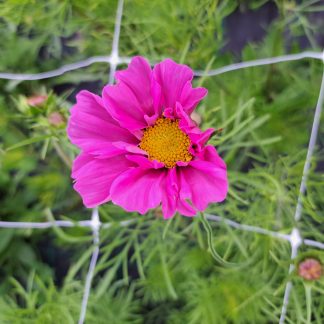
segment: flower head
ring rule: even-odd
[[[129,211],[136,211],[143,214],[161,204],[164,218],[171,218],[177,211],[184,216],[194,216],[197,212],[205,210],[209,203],[222,201],[226,198],[228,187],[226,166],[214,147],[206,144],[214,130],[201,131],[190,117],[197,105],[207,95],[207,90],[203,88],[192,88],[193,73],[190,68],[167,59],[158,64],[152,69],[143,57],[134,57],[127,69],[116,73],[117,84],[105,86],[101,97],[87,91],[81,91],[77,96],[77,102],[72,109],[67,131],[71,142],[80,148],[81,152],[73,164],[72,177],[75,181],[74,188],[81,196],[85,205],[90,208],[111,201]]]

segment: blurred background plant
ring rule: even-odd
[[[291,279],[294,285],[288,311],[287,323],[324,323],[324,277],[308,282],[296,272],[288,277],[290,250],[288,242],[271,237],[235,230],[222,223],[213,224],[213,242],[218,252],[236,266],[226,269],[215,263],[208,251],[206,234],[198,218],[190,219],[178,216],[168,221],[162,220],[158,209],[144,216],[128,213],[109,203],[99,209],[101,220],[115,225],[101,231],[101,245],[87,317],[87,323],[278,323],[286,281]],[[212,127],[223,129],[211,140],[228,164],[230,187],[229,197],[224,204],[210,206],[208,213],[288,234],[295,224],[294,213],[311,126],[322,74],[322,63],[313,59],[241,70],[213,77],[195,78],[195,84],[206,86],[210,92],[197,111],[202,128]],[[320,50],[324,47],[323,23],[324,1],[277,1],[195,0],[191,1],[125,0],[121,30],[120,56],[144,55],[154,62],[169,57],[198,69],[207,70],[235,62],[299,52],[305,49]],[[54,219],[80,220],[89,219],[90,211],[84,208],[78,195],[73,191],[70,176],[70,164],[78,150],[67,141],[65,130],[70,108],[79,89],[87,89],[98,93],[109,77],[106,64],[95,64],[87,68],[77,70],[56,78],[29,82],[0,80],[0,220],[15,221],[42,221]],[[34,230],[0,229],[0,323],[75,323],[78,318],[85,276],[92,250],[90,230],[78,227],[68,229]],[[44,71],[94,55],[108,55],[111,49],[117,1],[7,0],[0,3],[0,71],[34,73]],[[324,242],[324,194],[323,123],[321,123],[318,145],[309,180],[302,219],[298,225],[303,236]],[[302,247],[296,264],[310,255],[323,263],[323,251]],[[122,227],[117,224],[125,219],[135,219],[128,227]]]

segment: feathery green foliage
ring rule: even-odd
[[[92,292],[87,313],[87,323],[204,323],[277,323],[280,315],[285,284],[290,278],[294,284],[288,310],[287,323],[322,323],[324,316],[324,281],[304,282],[295,272],[289,277],[290,247],[288,242],[260,234],[236,230],[223,223],[210,222],[212,236],[208,237],[199,217],[192,219],[177,216],[171,220],[162,220],[160,210],[155,210],[144,216],[126,212],[109,203],[99,208],[101,221],[113,225],[100,231],[100,257],[96,267]],[[225,203],[208,207],[207,213],[287,234],[297,224],[303,237],[324,242],[323,134],[324,127],[321,123],[318,147],[309,178],[302,219],[295,224],[294,214],[314,110],[317,100],[323,65],[319,61],[304,60],[241,70],[213,77],[195,78],[194,83],[208,88],[210,94],[198,107],[203,129],[210,127],[223,129],[211,139],[228,165],[230,192]],[[65,132],[66,123],[75,93],[86,87],[97,93],[108,78],[108,67],[102,63],[71,72],[57,78],[30,82],[0,81],[0,220],[41,222],[55,218],[75,221],[89,219],[90,214],[72,188],[70,177],[71,162],[78,151],[68,142]],[[256,11],[265,4],[276,6],[278,16],[265,31],[265,37],[260,42],[247,42],[239,58],[243,61],[301,51],[299,39],[307,39],[309,49],[318,50],[316,34],[324,28],[313,17],[324,9],[317,1],[252,1],[208,0],[200,1],[126,0],[121,30],[120,56],[142,54],[153,62],[169,57],[203,71],[238,61],[237,55],[223,49],[228,42],[227,25],[228,17],[235,12]],[[90,229],[75,227],[66,229],[34,230],[0,229],[0,323],[75,323],[78,319],[85,278],[93,248]],[[0,3],[0,71],[23,72],[41,72],[94,55],[110,55],[117,1],[51,0],[8,0]],[[302,247],[297,261],[310,254],[323,261],[323,251]],[[40,106],[32,106],[28,103],[32,95],[47,95],[46,99]],[[210,253],[210,246],[231,266],[226,268],[213,259]],[[133,218],[131,225],[121,227],[119,222]],[[52,122],[52,113],[59,114],[59,123]]]

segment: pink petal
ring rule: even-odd
[[[152,95],[153,103],[154,110],[156,115],[161,116],[163,111],[162,94],[162,89],[160,84],[152,77],[151,82],[151,91]]]
[[[204,149],[195,157],[199,160],[207,161],[213,163],[218,166],[226,170],[226,165],[223,159],[218,155],[217,151],[214,146],[208,145],[204,147]]]
[[[177,171],[178,186],[179,190],[178,194],[177,207],[178,212],[182,215],[191,217],[196,215],[197,211],[192,205],[190,201],[191,201],[192,197],[191,190],[188,183],[181,172],[182,168],[178,168]]]
[[[136,145],[131,144],[124,142],[120,142],[116,141],[105,145],[106,146],[99,145],[91,150],[91,154],[96,156],[95,157],[99,159],[104,159],[118,155],[123,154],[131,153],[144,155],[148,154]]]
[[[181,215],[188,216],[194,216],[196,213],[196,211],[187,200],[191,197],[191,193],[188,189],[188,185],[184,183],[184,179],[181,178],[181,173],[177,168],[169,169],[167,175],[164,180],[164,189],[162,195],[162,212],[165,219],[173,217],[177,210]]]
[[[165,219],[171,218],[173,217],[175,213],[177,208],[178,190],[179,190],[177,177],[176,170],[174,167],[173,169],[169,169],[163,183],[164,190],[162,196],[162,212]]]
[[[204,131],[201,130],[191,118],[189,114],[185,111],[182,105],[178,102],[176,102],[175,109],[168,108],[164,111],[164,115],[169,118],[174,118],[174,117],[179,119],[179,125],[180,129],[188,135],[192,144],[190,151],[194,156],[203,149],[206,143],[214,132],[214,128],[210,128]],[[183,164],[177,164],[180,166]]]
[[[197,132],[189,132],[188,135],[192,144],[192,146],[190,150],[191,153],[196,156],[200,152],[204,149],[204,146],[208,141],[212,135],[215,131],[213,128],[210,128],[202,132],[199,128],[199,133]]]
[[[180,100],[181,94],[184,87],[187,82],[192,80],[193,76],[193,72],[188,66],[175,63],[172,59],[166,59],[160,63],[155,66],[153,70],[153,76],[156,81],[160,84],[162,93],[162,103],[165,108],[174,107],[176,102]]]
[[[126,155],[126,158],[135,163],[140,167],[142,168],[149,169],[159,169],[164,167],[164,163],[159,162],[155,160],[152,161],[147,158],[146,156],[134,155]]]
[[[180,102],[187,113],[191,113],[202,98],[207,95],[207,90],[203,88],[197,88],[193,89],[191,82],[193,78],[193,72],[188,66],[176,63],[170,59],[166,59],[154,67],[153,72],[153,79],[161,86],[161,100],[160,104],[166,108],[175,108],[176,102]]]
[[[192,217],[196,215],[197,213],[196,209],[186,200],[179,200],[177,205],[177,209],[179,213],[180,214],[187,217]]]
[[[191,133],[195,133],[200,134],[201,130],[197,127],[196,123],[192,120],[190,116],[184,109],[180,102],[176,102],[175,107],[173,108],[169,108],[165,109],[164,114],[165,117],[172,119],[176,118],[179,119],[179,126],[181,130],[188,134]]]
[[[116,85],[108,85],[104,87],[102,96],[103,96],[104,105],[114,119],[116,119],[122,127],[129,129],[130,131],[134,131],[145,128],[147,124],[144,117],[144,113],[136,97],[129,87],[124,83],[119,83]]]
[[[160,108],[160,92],[159,85],[152,83],[152,71],[147,61],[140,56],[133,58],[127,69],[116,73],[117,85],[107,85],[103,91],[103,99],[106,107],[114,118],[124,127],[133,132],[144,128],[154,123],[154,122],[161,113]]]
[[[206,209],[209,203],[222,201],[226,198],[228,190],[228,184],[226,166],[223,160],[219,157],[215,148],[211,146],[207,146],[201,154],[201,158],[206,160],[199,160],[199,159],[191,161],[188,166],[180,169],[180,171],[186,182],[191,193],[191,200],[193,204],[198,210],[202,211]]]
[[[144,114],[151,116],[155,114],[153,106],[153,101],[151,93],[151,87],[152,71],[150,66],[146,59],[139,56],[135,56],[131,61],[131,62],[126,70],[116,72],[116,79],[121,83],[126,84],[128,88],[132,91],[138,102]]]
[[[71,116],[68,123],[67,132],[71,142],[86,152],[100,154],[100,150],[111,148],[112,152],[116,149],[112,146],[112,142],[117,141],[123,141],[129,144],[138,145],[138,139],[126,129],[121,127],[109,114],[102,104],[102,99],[98,96],[87,91],[81,91],[77,96],[77,102],[71,110]]]
[[[112,182],[123,172],[134,166],[134,164],[123,156],[119,155],[108,159],[97,159],[86,153],[81,153],[74,161],[72,169],[72,178],[75,179],[74,189],[80,194],[86,207],[91,208],[104,203],[110,200],[110,190]]]
[[[176,107],[175,105],[174,113],[175,117],[179,118],[180,120],[179,125],[181,129],[187,133],[190,132],[201,132],[199,128],[197,127],[195,122],[191,119],[190,114],[189,114],[186,112],[181,104],[182,103],[176,102]]]
[[[179,101],[180,101],[183,107],[188,114],[191,114],[199,102],[206,96],[208,92],[205,88],[201,87],[197,88],[192,88],[192,84],[189,80],[185,85],[182,91],[181,96]]]
[[[159,169],[134,168],[127,171],[120,175],[113,183],[111,189],[111,196],[113,203],[119,205],[129,212],[136,211],[144,215],[149,209],[157,207],[160,203],[162,198],[162,191],[163,189],[161,185],[166,173],[163,170]]]

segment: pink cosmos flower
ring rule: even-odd
[[[127,69],[116,73],[117,84],[105,86],[101,97],[87,91],[81,91],[77,96],[77,102],[72,109],[67,131],[71,142],[80,148],[81,152],[73,164],[72,177],[75,181],[74,188],[82,197],[84,205],[89,208],[111,201],[129,211],[136,211],[142,214],[161,205],[164,218],[171,218],[177,211],[184,216],[193,216],[199,211],[205,210],[209,203],[223,201],[226,197],[228,189],[226,166],[214,147],[206,144],[214,130],[201,131],[190,117],[196,106],[207,94],[206,88],[192,88],[193,71],[188,67],[167,59],[158,64],[152,69],[143,57],[134,57]]]

